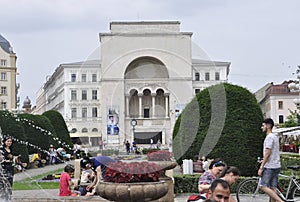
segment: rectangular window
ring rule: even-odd
[[[145,108],[144,111],[144,118],[149,118],[150,116],[150,109],[149,108]]]
[[[220,80],[220,72],[215,72],[215,80]]]
[[[278,101],[278,109],[283,109],[283,101]]]
[[[92,110],[92,117],[97,117],[97,107],[93,107]]]
[[[71,74],[71,82],[76,82],[76,74]]]
[[[1,66],[5,67],[7,64],[6,65],[6,60],[2,59],[1,60]]]
[[[198,81],[200,80],[200,76],[199,72],[196,72],[195,75],[195,80]]]
[[[76,108],[72,108],[71,111],[71,118],[76,118],[77,116],[77,109]]]
[[[7,88],[2,86],[1,89],[1,95],[6,95],[7,93]]]
[[[92,82],[97,82],[97,75],[96,74],[92,74]]]
[[[211,73],[207,72],[205,74],[205,80],[208,81],[210,80],[210,74]]]
[[[283,115],[279,115],[279,123],[281,123],[279,124],[284,123],[284,116]]]
[[[82,100],[87,100],[87,90],[82,90]]]
[[[77,94],[76,90],[71,90],[71,100],[77,100]]]
[[[86,82],[86,74],[82,74],[81,82],[82,80],[82,82]]]
[[[2,110],[6,110],[7,108],[7,103],[5,102],[1,102],[1,108]]]
[[[1,72],[1,80],[3,81],[7,80],[6,72]]]
[[[200,91],[200,89],[195,89],[195,94],[199,93]]]
[[[82,108],[82,118],[87,118],[87,108]]]
[[[97,100],[97,90],[92,90],[92,100]]]

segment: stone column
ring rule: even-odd
[[[75,186],[79,185],[81,170],[80,163],[81,159],[75,159],[74,164],[75,171],[74,172],[74,184]]]
[[[165,99],[165,117],[168,118],[169,118],[169,105],[168,101],[169,93],[164,93]]]
[[[156,116],[155,111],[155,107],[156,103],[155,105],[155,99],[157,94],[155,93],[151,93],[152,99],[152,118],[155,118]]]
[[[142,118],[142,99],[143,93],[138,93],[139,101],[139,118]]]
[[[126,118],[130,117],[129,116],[129,96],[131,95],[125,95],[126,97]]]

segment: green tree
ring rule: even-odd
[[[62,116],[59,112],[54,110],[50,110],[42,114],[44,116],[48,118],[53,126],[55,126],[54,129],[56,134],[59,139],[58,142],[59,146],[65,148],[67,152],[71,152],[70,151],[73,147],[69,133],[68,129],[64,120]]]
[[[290,113],[290,115],[288,115],[287,120],[288,121],[286,121],[282,124],[280,124],[280,127],[290,127],[299,126],[300,124],[300,114],[296,111],[299,110],[300,110],[300,109],[295,110],[293,111],[289,109]]]
[[[3,136],[7,136],[8,135],[14,138],[12,146],[13,155],[21,155],[21,161],[23,162],[27,162],[28,164],[28,151],[27,147],[25,143],[26,141],[26,137],[24,131],[24,129],[21,123],[19,118],[13,114],[5,110],[6,111],[1,110],[0,113],[0,124]]]
[[[263,119],[263,115],[254,95],[246,89],[237,85],[225,84],[219,84],[210,87],[200,92],[196,96],[185,108],[175,123],[173,135],[173,151],[178,163],[181,164],[183,159],[193,159],[193,155],[206,155],[210,158],[222,158],[228,165],[237,166],[243,175],[251,176],[256,174],[255,166],[257,158],[262,156],[262,146],[265,135],[260,130],[261,123]],[[221,118],[224,114],[224,119]]]
[[[28,149],[29,154],[32,154],[38,152],[42,152],[42,158],[45,158],[46,155],[50,145],[51,144],[55,145],[56,147],[58,146],[57,142],[53,139],[57,137],[55,133],[54,128],[51,123],[50,121],[47,117],[40,115],[24,114],[20,114],[19,116],[23,125],[28,143],[32,144],[34,146],[29,146]]]

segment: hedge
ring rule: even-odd
[[[175,194],[188,193],[199,193],[198,188],[198,180],[200,176],[200,174],[191,175],[187,174],[185,175],[175,175],[174,178],[175,183],[174,186],[174,192]],[[279,180],[278,182],[280,187],[285,191],[287,190],[289,183],[289,179],[283,178],[279,178]],[[240,177],[237,182],[233,184],[230,186],[231,192],[232,193],[236,193],[239,183],[248,178],[251,178],[249,177]]]
[[[226,83],[209,87],[197,94],[194,98],[185,108],[176,121],[173,134],[173,152],[178,164],[182,164],[182,159],[192,159],[196,155],[200,156],[205,155],[210,159],[221,158],[230,166],[235,166],[239,168],[243,176],[252,176],[255,174],[253,165],[255,165],[257,158],[262,156],[263,141],[265,137],[260,128],[263,117],[260,107],[254,95],[249,91],[242,87]]]
[[[13,137],[17,139],[19,141],[27,141],[24,131],[24,129],[19,118],[13,114],[5,110],[0,110],[0,124],[2,131],[2,135],[4,136],[8,135]],[[13,155],[21,155],[21,161],[23,162],[27,162],[29,161],[28,154],[28,150],[26,145],[25,144],[21,144],[16,141],[13,141],[12,147],[12,151]]]
[[[67,153],[70,153],[73,148],[73,144],[71,141],[71,140],[68,129],[64,120],[62,116],[59,112],[54,110],[50,110],[43,113],[42,115],[48,118],[53,126],[55,126],[54,129],[56,136],[63,142],[59,143],[58,147],[62,147],[65,148]],[[69,145],[69,149],[62,144],[63,143]]]

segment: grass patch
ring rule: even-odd
[[[37,182],[25,181],[22,181],[18,182],[14,182],[13,186],[13,190],[29,190],[46,189],[59,189],[59,182]]]
[[[14,182],[13,185],[13,190],[28,190],[45,189],[59,189],[59,182],[37,182],[33,180],[39,180],[49,175],[60,173],[64,172],[62,167],[61,169],[59,169],[49,172],[38,175],[31,178],[31,177],[25,179],[21,181]]]

